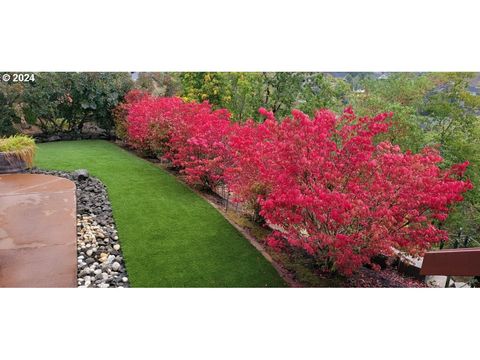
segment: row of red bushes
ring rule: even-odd
[[[377,135],[388,132],[391,114],[358,118],[349,107],[339,116],[328,110],[319,110],[313,118],[297,110],[292,111],[292,116],[279,121],[266,109],[259,109],[265,120],[262,124],[251,120],[241,123],[232,122],[227,110],[213,110],[208,103],[190,103],[178,98],[157,98],[135,90],[127,96],[121,110],[127,115],[124,123],[127,142],[134,147],[168,159],[185,174],[189,184],[213,188],[224,183],[235,195],[236,200],[250,204],[264,219],[282,230],[273,232],[267,243],[281,250],[287,244],[304,249],[328,269],[350,274],[361,266],[370,263],[373,256],[380,254],[390,254],[393,247],[414,255],[421,253],[435,243],[446,239],[448,234],[438,227],[446,218],[451,205],[462,200],[462,194],[473,186],[462,178],[468,163],[456,165],[444,170],[439,168],[443,160],[436,149],[426,148],[420,153],[402,152],[400,148],[386,141],[376,143]]]

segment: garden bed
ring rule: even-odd
[[[54,175],[71,180],[76,184],[77,220],[77,283],[79,287],[95,287],[99,288],[118,287],[130,287],[124,260],[107,192],[105,187],[99,179],[90,176],[83,170],[73,172],[55,171],[32,169],[29,173]]]

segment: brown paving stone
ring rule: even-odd
[[[76,211],[75,184],[69,180],[53,176],[36,174],[0,174],[0,287],[76,287],[77,260],[76,247]]]

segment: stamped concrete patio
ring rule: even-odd
[[[10,174],[0,176],[0,287],[76,287],[77,258],[76,253],[76,211],[75,184],[69,180],[53,176],[35,174]]]

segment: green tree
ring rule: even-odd
[[[181,83],[180,74],[176,73],[154,72],[140,72],[138,78],[135,83],[135,87],[139,89],[145,90],[155,96],[164,96],[169,97],[176,96],[180,95],[181,91]]]
[[[35,76],[35,82],[26,85],[23,97],[23,104],[22,109],[26,119],[29,123],[38,125],[44,133],[57,133],[66,130],[68,122],[66,111],[68,109],[69,99],[68,95],[70,92],[65,81],[61,81],[68,75],[59,73],[37,73]]]
[[[294,106],[301,97],[300,96],[304,88],[303,87],[305,79],[303,73],[295,73],[279,72],[271,73],[265,72],[263,76],[262,106],[273,112],[276,116],[278,118],[289,115]]]
[[[21,100],[23,89],[23,85],[20,83],[16,83],[0,82],[0,136],[7,136],[16,133],[14,126],[14,124],[20,122],[19,110],[18,108]]]
[[[180,78],[182,86],[182,97],[188,101],[196,101],[198,102],[207,101],[216,108],[223,107],[231,100],[231,85],[227,80],[225,73],[209,72],[184,72],[186,73],[181,73]]]
[[[390,75],[387,79],[379,79],[371,77],[365,77],[357,90],[353,92],[349,98],[350,103],[357,114],[363,116],[373,116],[382,112],[393,112],[392,125],[391,131],[383,138],[399,145],[405,150],[409,149],[416,151],[422,148],[425,142],[424,137],[424,132],[421,127],[422,120],[424,116],[421,112],[427,94],[434,88],[435,84],[428,74],[400,73],[395,73]]]
[[[231,112],[233,121],[243,121],[250,118],[255,119],[259,119],[258,110],[262,105],[261,99],[262,93],[262,73],[226,73],[225,75],[229,84],[230,93],[230,97],[224,106]]]
[[[182,89],[181,95],[185,100],[198,102],[207,101],[215,108],[226,108],[231,112],[233,121],[243,121],[249,118],[253,118],[260,119],[258,112],[258,108],[263,106],[262,98],[263,94],[263,83],[264,79],[262,73],[218,72],[199,72],[197,73],[184,73],[180,74]]]
[[[23,96],[23,111],[27,120],[31,123],[38,124],[45,133],[68,132],[80,132],[86,122],[90,121],[94,122],[100,127],[106,130],[111,130],[114,124],[111,111],[122,99],[124,95],[133,85],[129,73],[37,73],[34,82],[26,84]]]
[[[350,90],[349,84],[341,79],[336,79],[331,76],[318,73],[297,73],[275,72],[251,73],[240,72],[222,73],[184,73],[180,75],[182,86],[182,97],[188,101],[208,101],[216,108],[227,108],[231,113],[234,121],[243,121],[251,117],[260,122],[263,118],[257,113],[260,106],[272,111],[280,119],[289,114],[293,108],[298,108],[312,115],[315,109],[328,107],[340,110],[345,103],[346,96]]]
[[[347,103],[349,95],[351,94],[351,85],[346,81],[342,79],[336,78],[328,74],[318,73],[304,73],[302,75],[303,79],[302,90],[299,95],[296,107],[312,116],[317,109],[328,108],[337,112],[341,112]]]
[[[459,162],[469,161],[470,165],[466,174],[473,181],[474,189],[466,194],[464,202],[458,204],[450,216],[446,224],[452,233],[457,233],[460,226],[466,234],[479,239],[480,229],[480,103],[480,97],[470,93],[469,86],[475,74],[469,73],[441,73],[430,75],[437,86],[427,97],[423,110],[424,116],[422,126],[426,134],[426,141],[428,145],[439,144],[441,153],[445,161],[446,167]]]

